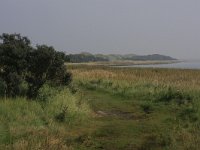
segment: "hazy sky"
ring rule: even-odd
[[[158,53],[173,56],[177,58],[200,58],[200,0],[0,0],[0,33],[20,33],[24,36],[28,36],[34,44],[46,44],[54,46],[58,50],[65,51],[69,53],[76,53],[84,51],[95,53],[122,53],[149,54]]]

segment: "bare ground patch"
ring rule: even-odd
[[[97,117],[113,117],[121,119],[130,120],[137,120],[146,119],[147,117],[147,115],[140,113],[126,112],[118,110],[111,111],[107,111],[99,110],[100,111],[96,111],[95,113]]]

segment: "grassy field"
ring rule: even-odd
[[[59,149],[91,150],[95,149],[118,150],[161,150],[165,149],[172,150],[177,150],[200,149],[200,110],[200,71],[194,70],[161,69],[119,68],[115,68],[103,66],[85,65],[69,65],[68,67],[73,76],[73,82],[68,89],[53,89],[47,86],[44,87],[37,101],[28,101],[24,98],[7,99],[2,98],[0,102],[0,149],[46,149],[50,150]]]
[[[122,68],[118,68],[90,66],[71,66],[71,72],[73,72],[75,84],[84,89],[85,99],[88,99],[91,107],[98,117],[95,119],[101,122],[102,126],[94,132],[91,139],[102,144],[103,149],[162,149],[200,149],[199,126],[199,120],[200,114],[199,110],[200,100],[200,71],[196,70],[159,69]]]

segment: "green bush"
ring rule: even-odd
[[[47,102],[52,99],[53,99],[53,97],[59,93],[59,89],[57,88],[51,87],[47,84],[43,85],[39,90],[39,93],[37,97],[37,99],[38,101],[46,103]]]
[[[60,122],[66,122],[70,123],[76,120],[78,120],[80,121],[87,117],[90,112],[90,110],[89,106],[85,103],[83,101],[80,105],[78,98],[75,95],[71,94],[70,90],[69,89],[65,89],[61,91],[50,100],[46,105],[45,110],[48,115],[51,119],[55,119]]]
[[[60,113],[55,116],[55,119],[60,122],[64,122],[67,116],[67,111],[68,107],[63,107]]]
[[[154,97],[155,95],[155,99],[156,101],[165,102],[167,103],[173,101],[179,104],[183,104],[189,102],[191,102],[193,98],[192,96],[188,94],[178,90],[174,89],[170,87],[166,88],[164,88],[155,92]]]
[[[31,46],[31,42],[27,37],[23,37],[19,34],[5,34],[5,33],[0,36],[1,43],[0,41],[0,77],[6,85],[6,88],[1,87],[5,92],[0,91],[0,95],[5,95],[8,97],[12,97],[21,96],[24,91],[21,85],[26,82],[26,96],[31,99],[35,99],[38,96],[40,88],[46,83],[49,82],[55,86],[67,85],[72,81],[71,73],[67,72],[65,64],[65,54],[62,52],[58,52],[52,47],[44,45],[37,45],[36,48]],[[2,83],[0,83],[0,86],[2,86]]]
[[[5,94],[6,90],[6,83],[2,80],[4,79],[0,78],[0,97],[1,97],[5,96],[6,92]]]

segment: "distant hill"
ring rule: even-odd
[[[67,60],[71,60],[69,61],[75,63],[87,62],[91,62],[106,61],[121,61],[125,60],[140,61],[150,61],[150,60],[154,61],[159,60],[157,61],[172,60],[178,60],[174,58],[171,58],[173,57],[158,54],[146,55],[142,55],[128,54],[124,55],[116,54],[110,54],[106,55],[102,54],[93,54],[86,52],[82,52],[84,53],[76,54],[70,54],[66,56]]]
[[[88,53],[81,53],[79,54],[72,54],[66,55],[66,61],[68,61],[74,63],[88,62],[92,62],[105,61],[109,61],[108,59],[103,57],[104,56],[98,56]]]
[[[123,58],[126,60],[176,60],[176,59],[169,56],[162,55],[158,54],[153,54],[151,55],[140,55],[142,56],[137,55],[130,57]]]

